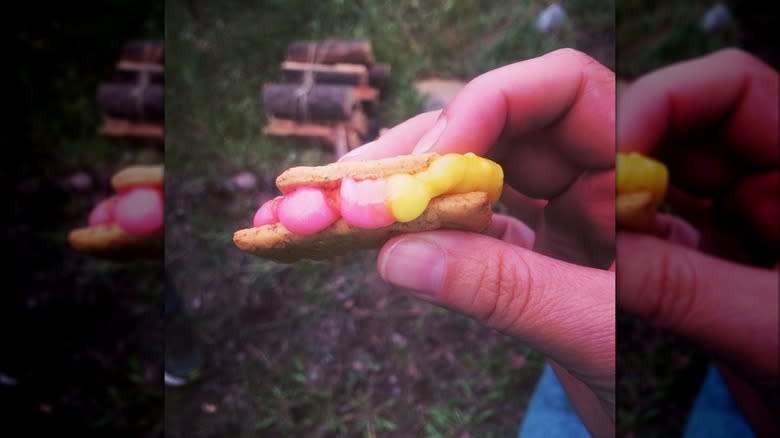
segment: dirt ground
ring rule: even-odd
[[[330,151],[312,143],[270,139],[260,133],[266,120],[257,99],[263,83],[275,77],[286,43],[295,38],[338,35],[372,39],[379,59],[393,64],[393,82],[380,117],[388,127],[419,111],[420,99],[413,91],[414,80],[433,76],[464,80],[491,68],[564,46],[578,47],[628,78],[683,53],[671,49],[691,40],[694,52],[723,44],[735,35],[733,27],[717,36],[691,37],[695,25],[664,33],[670,16],[645,14],[654,32],[628,26],[615,45],[615,13],[579,0],[566,5],[573,20],[557,32],[542,36],[532,32],[532,19],[546,4],[535,2],[438,1],[433,9],[408,0],[389,7],[376,2],[340,2],[268,1],[260,8],[250,4],[174,0],[165,3],[167,144],[165,151],[148,145],[98,138],[94,98],[96,84],[110,75],[119,45],[130,38],[162,36],[163,5],[111,1],[113,9],[89,3],[91,14],[64,7],[41,11],[27,10],[13,31],[22,54],[17,74],[20,108],[10,142],[26,146],[7,151],[1,186],[8,213],[3,216],[5,285],[0,312],[0,400],[3,416],[33,433],[74,431],[82,436],[150,436],[193,437],[252,436],[514,436],[543,364],[542,357],[518,343],[462,317],[417,301],[380,280],[373,265],[376,253],[368,251],[321,262],[275,265],[241,253],[231,242],[232,231],[247,226],[258,203],[274,195],[273,178],[288,165],[324,163],[334,159]],[[201,378],[190,386],[162,388],[163,323],[162,319],[163,265],[146,262],[119,265],[78,254],[63,239],[69,229],[83,224],[91,206],[109,193],[108,177],[126,164],[159,162],[165,154],[168,247],[164,268],[178,287],[207,360]],[[682,429],[708,358],[685,343],[623,315],[618,316],[618,436],[666,436]],[[629,25],[645,3],[633,0],[617,13],[618,21]],[[256,176],[255,184],[240,188],[232,179],[244,171]],[[693,13],[671,11],[693,24],[705,2],[697,2]],[[83,171],[89,176],[89,187],[76,188],[71,177]]]

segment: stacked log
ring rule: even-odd
[[[99,131],[103,135],[117,137],[138,137],[162,142],[164,137],[164,46],[162,41],[130,41],[121,48],[119,58],[112,81],[98,84],[96,100],[98,109],[104,119]]]
[[[280,82],[266,84],[263,89],[261,101],[270,121],[264,131],[267,135],[319,138],[332,145],[339,157],[351,149],[376,138],[376,120],[381,91],[386,89],[391,65],[376,62],[370,42],[365,40],[326,40],[322,41],[293,41],[288,46],[286,56],[280,67]]]

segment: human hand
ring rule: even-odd
[[[778,73],[751,55],[733,48],[652,72],[633,83],[618,100],[618,151],[636,151],[656,158],[668,165],[671,181],[667,202],[674,215],[660,215],[655,235],[618,232],[617,306],[686,337],[711,351],[721,363],[721,371],[758,434],[777,435],[780,431],[772,413],[777,413],[780,384],[778,373],[778,272],[780,169],[780,150],[778,146]]]
[[[487,235],[452,231],[439,231],[406,235],[390,240],[381,251],[376,264],[384,280],[414,291],[419,297],[477,319],[488,326],[514,336],[551,358],[556,372],[581,418],[594,436],[614,436],[614,314],[614,273],[608,269],[614,261],[614,134],[614,73],[587,56],[574,50],[564,49],[488,72],[470,82],[443,111],[424,113],[395,127],[374,142],[350,152],[340,160],[372,159],[416,152],[470,152],[489,157],[503,166],[506,184],[502,200],[512,214],[526,221],[528,225],[508,216],[496,215]]]

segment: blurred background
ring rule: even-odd
[[[162,263],[156,262],[111,263],[79,253],[68,245],[67,233],[74,228],[85,226],[91,208],[112,193],[109,177],[129,164],[157,164],[164,159],[161,145],[142,140],[98,135],[102,121],[96,98],[99,83],[112,81],[123,44],[134,39],[163,39],[164,11],[161,1],[118,1],[107,2],[89,1],[77,3],[20,3],[5,27],[12,45],[4,67],[12,82],[5,82],[11,99],[3,127],[2,192],[5,205],[2,216],[4,278],[0,302],[0,413],[6,435],[13,430],[28,436],[71,432],[81,436],[162,436]]]
[[[334,147],[315,141],[263,135],[269,120],[261,98],[264,84],[277,81],[288,46],[293,40],[368,39],[378,62],[390,64],[389,85],[382,91],[378,111],[379,127],[390,127],[434,104],[416,88],[424,80],[466,81],[488,70],[564,47],[580,48],[614,70],[614,2],[565,1],[547,12],[538,30],[537,19],[552,4],[540,1],[299,1],[168,1],[166,5],[166,128],[167,226],[166,269],[179,293],[206,360],[199,378],[187,385],[166,387],[166,434],[175,437],[250,436],[355,436],[502,437],[516,434],[543,364],[542,357],[514,341],[452,313],[410,298],[382,281],[375,270],[376,251],[356,253],[326,261],[282,265],[260,260],[238,250],[232,242],[232,232],[249,226],[260,202],[276,195],[275,177],[288,166],[325,164],[336,159]]]
[[[619,87],[629,83],[643,74],[672,63],[705,55],[724,47],[741,47],[778,69],[778,50],[773,38],[777,22],[773,3],[762,1],[721,2],[706,0],[667,2],[657,2],[646,0],[621,0],[617,2],[616,69]],[[617,316],[617,430],[620,437],[657,437],[680,436],[705,375],[709,357],[683,340],[618,311]]]
[[[5,285],[0,306],[0,398],[3,419],[14,419],[32,435],[42,430],[97,435],[162,436],[163,422],[169,436],[514,436],[544,362],[539,355],[464,318],[407,297],[383,282],[374,271],[375,251],[353,254],[328,261],[278,265],[243,254],[232,244],[232,231],[249,226],[257,205],[275,194],[274,179],[281,170],[296,164],[323,164],[336,158],[333,148],[320,142],[264,136],[268,120],[261,99],[263,85],[276,80],[289,42],[303,39],[354,38],[370,40],[378,61],[392,66],[378,106],[377,123],[386,128],[440,103],[424,97],[420,81],[439,79],[441,96],[482,72],[566,46],[580,49],[616,71],[619,80],[629,81],[654,68],[730,45],[740,45],[778,66],[769,3],[693,1],[663,4],[642,0],[557,2],[560,10],[543,1],[342,1],[208,1],[204,0],[130,1],[80,2],[78,6],[22,4],[11,25],[11,116],[2,134],[6,148],[1,177],[8,212],[3,215]],[[191,383],[162,389],[163,267],[146,261],[119,265],[77,253],[66,244],[67,231],[84,225],[91,206],[111,193],[109,177],[125,165],[160,163],[164,151],[155,143],[97,135],[101,119],[95,100],[97,85],[112,78],[120,49],[128,40],[164,38],[166,42],[166,170],[167,270],[204,359]],[[618,436],[670,436],[681,430],[705,369],[707,357],[681,341],[619,313],[618,318]]]

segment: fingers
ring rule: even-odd
[[[537,235],[534,249],[549,256],[581,265],[605,269],[615,260],[615,169],[607,171],[593,172],[585,172],[576,180],[568,190],[548,203],[544,210],[543,224]]]
[[[665,214],[657,214],[656,219],[656,224],[655,235],[670,242],[691,248],[697,248],[700,242],[701,234],[695,227],[681,218]]]
[[[778,74],[766,64],[740,50],[726,49],[710,55],[660,69],[641,78],[629,87],[618,100],[619,122],[617,128],[618,150],[638,151],[650,156],[665,137],[695,131],[708,127],[719,126],[718,136],[722,136],[731,147],[729,152],[747,165],[760,167],[777,166],[780,161],[780,152],[778,148]],[[693,156],[681,161],[702,166]],[[723,168],[724,162],[714,162],[713,169],[717,170]],[[686,174],[683,169],[675,174]]]
[[[534,231],[527,225],[514,217],[498,214],[493,214],[491,223],[485,233],[487,235],[503,241],[507,243],[529,249],[533,247],[535,235]]]
[[[747,176],[738,182],[715,206],[714,216],[721,226],[749,231],[748,239],[752,242],[762,244],[776,251],[780,244],[780,192],[780,171],[775,170]]]
[[[756,376],[777,378],[778,324],[778,273],[728,262],[649,236],[630,233],[618,233],[617,303],[620,308],[710,348],[722,358],[740,358],[739,368]]]
[[[543,211],[548,202],[547,200],[532,198],[521,193],[515,190],[510,186],[505,184],[501,196],[501,202],[512,216],[516,217],[535,230],[542,218]]]
[[[564,190],[585,168],[608,168],[614,166],[614,73],[583,53],[563,48],[543,56],[490,71],[469,82],[441,113],[435,112],[422,114],[394,128],[377,140],[346,155],[342,160],[376,158],[415,152],[471,152],[497,159],[507,170],[507,181],[528,196],[547,199]],[[493,148],[501,138],[516,140],[519,146],[511,149]]]
[[[514,336],[549,356],[561,365],[586,373],[603,374],[604,370],[614,369],[614,273],[569,264],[479,234],[450,231],[438,231],[398,237],[388,242],[381,251],[377,263],[378,271],[384,279],[394,284],[414,291],[421,298],[467,315],[491,327]]]
[[[613,166],[614,160],[614,73],[583,53],[570,49],[561,49],[542,56],[493,70],[470,81],[442,112],[435,126],[417,145],[415,152],[422,152],[426,150],[485,153],[501,138],[514,138],[547,129],[550,141],[546,144],[557,144],[562,155],[577,167],[600,168]],[[513,163],[512,169],[521,173],[533,169],[531,163]]]
[[[340,158],[339,161],[348,161],[365,160],[385,158],[400,155],[410,154],[414,146],[419,140],[430,128],[435,123],[440,111],[432,111],[417,115],[393,127],[380,137],[351,151]]]

